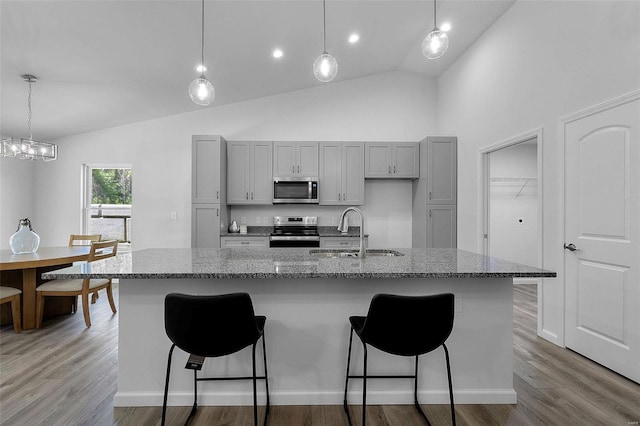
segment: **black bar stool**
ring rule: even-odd
[[[266,425],[270,407],[267,371],[266,348],[264,336],[265,316],[255,316],[250,296],[246,293],[238,293],[210,296],[197,296],[172,293],[165,297],[165,329],[168,337],[173,343],[169,351],[162,416],[162,426],[165,422],[172,355],[176,346],[191,355],[186,367],[194,370],[194,404],[185,424],[189,423],[197,409],[197,382],[219,380],[253,380],[253,390],[254,425],[258,424],[256,385],[257,379],[265,380],[266,392],[266,409],[264,423]],[[237,352],[252,344],[252,362],[253,372],[252,376],[216,377],[198,378],[197,373],[207,357],[219,357]],[[264,366],[265,376],[256,376],[256,344],[262,336]]]
[[[452,330],[454,317],[454,295],[450,293],[425,296],[404,296],[385,294],[377,294],[372,299],[367,316],[351,316],[349,320],[351,325],[344,397],[344,409],[351,426],[351,422],[347,401],[347,390],[350,377],[363,379],[363,394],[362,425],[366,425],[366,392],[367,378],[414,378],[414,405],[427,423],[431,424],[419,404],[417,398],[418,376],[418,357],[442,346],[445,352],[449,389],[452,423],[456,425],[449,355],[445,342]],[[415,375],[367,375],[367,344],[389,354],[415,357]],[[364,351],[364,360],[363,375],[349,375],[352,340],[354,330],[363,343]]]

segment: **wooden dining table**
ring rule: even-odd
[[[34,328],[36,323],[36,286],[44,281],[39,277],[41,273],[68,266],[74,262],[88,260],[89,246],[78,246],[74,247],[40,247],[36,253],[24,254],[14,254],[9,250],[0,250],[0,285],[15,287],[22,290],[22,326],[25,330]],[[71,305],[67,302],[66,309]],[[55,305],[49,304],[54,310]]]

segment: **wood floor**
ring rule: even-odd
[[[118,315],[112,315],[105,294],[92,308],[92,327],[86,330],[81,312],[45,322],[43,329],[24,331],[17,336],[10,325],[0,329],[0,424],[5,425],[159,425],[161,412],[160,407],[112,408],[112,401],[116,388],[117,336]],[[518,396],[518,405],[456,405],[457,425],[637,425],[640,420],[640,386],[568,350],[557,347],[536,336],[536,287],[531,285],[514,286],[514,386]],[[272,406],[269,424],[286,426],[315,425],[324,426],[347,425],[341,406]],[[252,409],[248,407],[201,407],[192,425],[248,425],[252,423]],[[411,406],[370,406],[367,418],[369,425],[420,425],[424,424]],[[434,425],[450,425],[448,406],[425,405],[424,409]],[[188,415],[189,408],[169,407],[168,424],[183,424]],[[360,407],[352,406],[353,419],[359,419]]]

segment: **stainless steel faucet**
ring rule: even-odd
[[[363,214],[359,208],[353,207],[347,207],[341,215],[338,226],[337,230],[341,232],[346,232],[348,229],[348,225],[345,226],[345,218],[348,212],[352,211],[357,213],[360,218],[360,245],[358,255],[360,258],[364,258],[366,253],[364,245],[364,218]]]

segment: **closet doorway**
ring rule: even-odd
[[[542,216],[541,151],[541,128],[491,146],[482,151],[483,173],[483,254],[535,267],[542,267]],[[538,279],[514,278],[514,284],[538,284]]]

